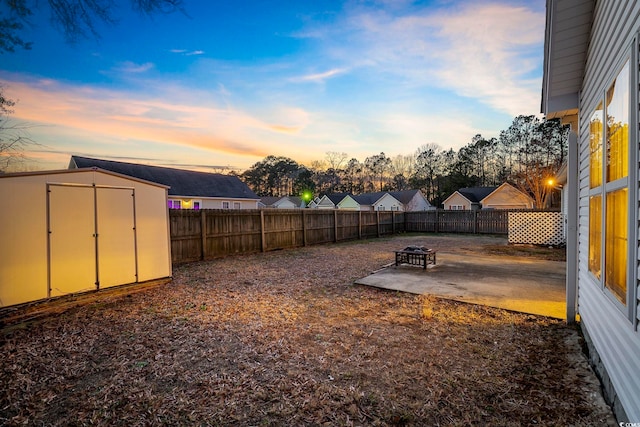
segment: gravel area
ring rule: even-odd
[[[609,409],[598,396],[598,386],[581,350],[579,331],[556,319],[354,285],[353,281],[393,261],[393,251],[409,245],[424,245],[440,251],[486,251],[489,247],[496,256],[509,256],[511,250],[502,236],[407,235],[394,237],[253,254],[182,265],[174,268],[174,280],[165,285],[130,294],[105,294],[74,307],[32,321],[6,325],[0,334],[1,367],[0,416],[1,425],[230,425],[451,426],[474,425],[526,426],[531,425],[615,425]],[[557,257],[558,249],[545,251],[518,248],[518,256]]]

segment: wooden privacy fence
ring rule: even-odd
[[[266,251],[348,240],[376,237],[405,231],[404,215],[400,212],[319,210],[301,210],[267,209],[265,210],[170,210],[170,227],[172,262],[178,263],[220,257],[233,254]]]
[[[432,211],[410,212],[406,212],[406,231],[415,232],[430,232],[496,234],[508,234],[508,214],[509,210],[478,210],[474,211],[462,210],[430,210]]]
[[[252,210],[172,210],[170,212],[170,229],[172,261],[178,263],[214,258],[241,253],[248,253],[375,237],[403,232],[424,232],[508,234],[509,228],[508,220],[509,210],[451,211],[438,210],[414,212],[323,210],[298,209],[294,210],[274,209]]]

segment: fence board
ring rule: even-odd
[[[239,253],[246,253],[259,252],[261,249],[261,238],[260,215],[259,211],[255,210],[238,210],[234,211],[222,210],[203,210],[206,220],[206,250],[202,258],[214,258]]]
[[[182,210],[171,210],[170,221],[170,232],[171,246],[172,262],[176,263],[194,261],[202,258],[202,235],[200,215],[198,211]]]

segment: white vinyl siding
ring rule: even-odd
[[[635,38],[640,27],[640,2],[621,2],[607,0],[596,2],[591,35],[580,102],[580,112],[578,160],[579,166],[578,247],[578,309],[583,326],[592,340],[619,399],[631,421],[640,420],[640,361],[640,335],[638,331],[638,226],[638,171],[637,162],[638,140],[638,46]],[[629,164],[637,166],[629,169],[628,184],[635,191],[628,191],[628,204],[636,209],[630,209],[626,224],[628,239],[627,259],[635,261],[627,263],[627,305],[620,304],[602,284],[593,272],[589,271],[590,200],[599,193],[603,199],[613,188],[605,182],[600,183],[608,189],[601,192],[592,190],[590,183],[590,127],[591,115],[605,98],[605,93],[628,60],[630,65],[631,90],[629,102],[631,108],[629,120],[633,124],[629,132]],[[591,212],[595,210],[592,202]]]

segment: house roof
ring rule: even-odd
[[[281,199],[281,197],[267,196],[260,198],[260,202],[266,206],[271,206],[275,203]]]
[[[420,191],[416,189],[413,190],[396,191],[392,191],[388,193],[405,205],[410,202],[414,198],[417,193],[420,193]]]
[[[69,165],[69,169],[94,167],[140,179],[169,186],[168,194],[172,196],[195,197],[230,198],[259,199],[257,195],[244,183],[237,176],[200,172],[155,166],[121,162],[76,156],[72,156]]]
[[[498,194],[504,189],[508,187],[512,192],[516,194],[521,195],[521,197],[533,202],[533,199],[527,194],[523,192],[507,182],[505,182],[502,184],[493,191],[479,201],[483,204],[485,203],[485,200]]]
[[[485,198],[499,187],[470,187],[468,188],[462,188],[456,191],[473,203],[480,203],[481,200]]]
[[[295,196],[287,196],[286,198],[290,200],[291,202],[297,206],[301,206],[303,205],[303,201],[301,197]]]
[[[549,118],[569,116],[577,114],[579,95],[584,75],[594,8],[595,0],[547,0],[545,40],[544,49],[544,67],[542,93],[541,111]]]
[[[266,196],[260,198],[260,202],[266,206],[272,206],[276,205],[280,201],[284,199],[288,200],[296,206],[302,206],[302,198],[295,196]]]
[[[388,192],[375,192],[373,193],[364,193],[357,195],[350,196],[355,200],[361,205],[366,205],[370,206],[374,204],[384,196]]]
[[[334,194],[329,194],[325,196],[335,205],[338,205],[345,197],[349,197],[351,196],[347,193],[338,193]]]

